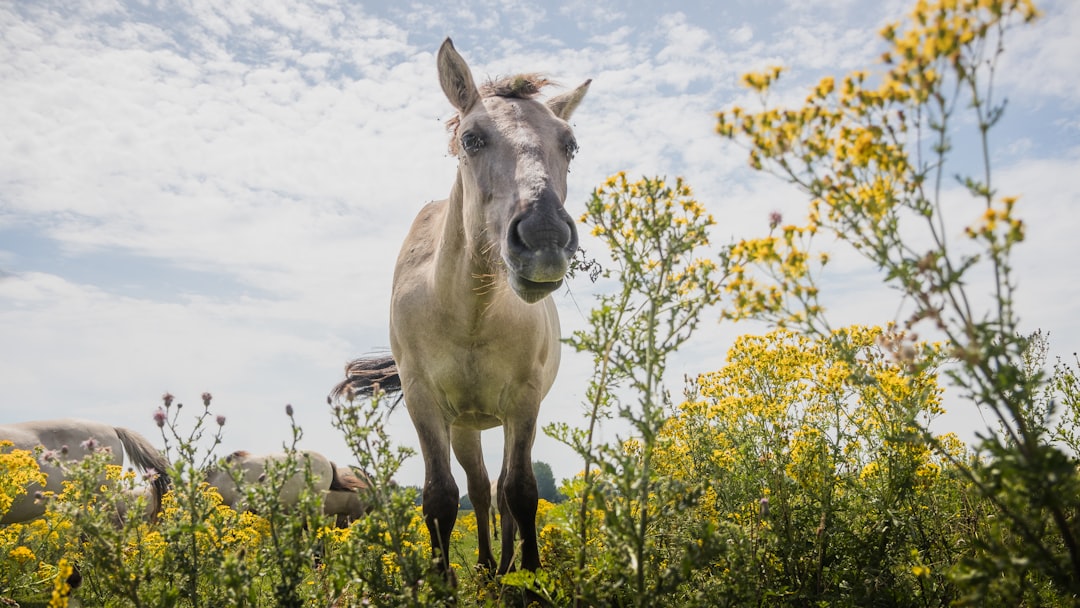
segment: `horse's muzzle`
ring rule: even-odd
[[[505,258],[509,271],[511,287],[526,302],[538,301],[561,286],[571,260],[578,247],[578,238],[575,224],[564,209],[560,198],[548,188],[526,210],[511,221],[506,237]]]

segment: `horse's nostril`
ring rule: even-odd
[[[576,231],[572,221],[559,205],[558,209],[552,210],[539,206],[511,221],[507,236],[507,243],[511,249],[523,252],[547,249],[566,249],[572,247],[576,248]]]
[[[512,249],[519,250],[526,250],[530,248],[529,243],[523,231],[522,226],[523,222],[521,218],[515,218],[512,222],[508,234],[508,244]]]

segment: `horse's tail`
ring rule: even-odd
[[[151,520],[155,520],[160,512],[164,494],[168,491],[171,481],[168,474],[169,463],[159,450],[154,446],[143,436],[131,430],[121,427],[113,427],[124,448],[134,464],[145,472],[152,473],[151,488],[153,499],[153,510],[150,515]]]
[[[329,489],[339,491],[355,491],[371,488],[370,479],[363,479],[353,471],[349,470],[341,471],[335,463],[331,461],[330,463],[333,475],[333,479]]]
[[[358,396],[373,396],[377,390],[388,395],[401,393],[401,382],[396,363],[391,355],[383,355],[356,359],[348,363],[345,368],[345,380],[334,387],[328,397],[328,404],[341,399],[351,400]]]

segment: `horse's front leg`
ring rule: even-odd
[[[500,499],[506,502],[500,504],[503,509],[503,529],[502,552],[498,573],[503,574],[511,570],[513,557],[514,533],[515,526],[521,538],[521,569],[533,571],[541,567],[536,534],[536,518],[538,499],[537,483],[532,469],[531,451],[535,434],[535,416],[528,419],[506,424],[503,471],[501,477]]]
[[[454,454],[466,473],[468,494],[473,506],[477,525],[478,549],[478,565],[491,572],[495,570],[495,561],[492,552],[488,516],[491,500],[489,476],[484,461],[479,430],[451,427],[451,438]]]
[[[456,577],[450,566],[449,551],[451,534],[455,524],[458,508],[458,488],[454,480],[450,465],[450,426],[444,422],[441,416],[426,416],[421,412],[409,409],[417,432],[425,465],[425,481],[422,495],[423,503],[422,510],[430,538],[433,556],[440,572],[451,584],[456,585]]]

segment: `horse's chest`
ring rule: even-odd
[[[520,302],[509,290],[494,292],[481,299],[471,289],[461,293],[434,289],[432,282],[403,274],[397,278],[391,316],[391,344],[402,380],[406,405],[415,416],[441,416],[457,423],[475,427],[490,427],[505,419],[508,410],[529,411],[537,406],[553,380],[558,363],[559,333],[557,315],[551,302],[530,305]]]
[[[437,348],[428,351],[426,356],[415,359],[417,379],[425,385],[444,416],[466,426],[486,428],[499,424],[508,408],[537,405],[551,383],[546,380],[551,346],[536,336],[518,336],[506,331],[504,335],[491,336],[484,339],[443,336],[446,340]]]
[[[466,403],[475,403],[478,408],[489,410],[509,391],[533,373],[532,352],[522,352],[521,345],[500,340],[494,343],[484,342],[460,343],[446,349],[450,356],[441,359],[437,380],[440,392],[454,401]]]

